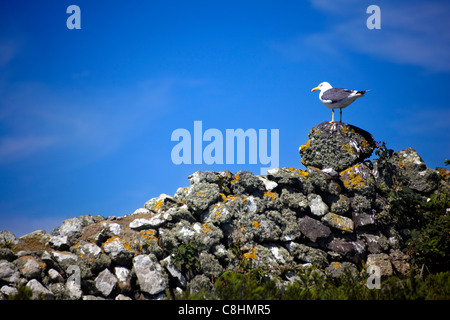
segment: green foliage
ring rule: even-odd
[[[416,275],[405,278],[393,276],[382,282],[380,289],[368,289],[366,285],[367,276],[364,272],[359,275],[351,275],[349,272],[338,278],[327,277],[319,270],[311,268],[297,274],[297,281],[289,284],[283,283],[277,279],[266,276],[261,279],[259,271],[240,272],[232,271],[225,272],[215,283],[213,292],[201,292],[190,295],[188,288],[181,296],[177,296],[178,299],[208,299],[231,300],[338,300],[371,300],[375,299],[394,300],[437,299],[450,299],[450,272],[432,274],[422,278]]]
[[[417,193],[405,186],[402,180],[397,178],[395,183],[386,195],[389,202],[388,212],[388,216],[383,217],[387,223],[395,225],[397,228],[414,227],[419,218],[418,211],[418,206],[422,201],[422,197]]]
[[[181,271],[186,274],[187,278],[190,279],[194,277],[200,270],[199,255],[203,248],[203,246],[192,241],[186,243],[173,250],[173,256],[172,261],[175,266]]]
[[[379,159],[383,161],[386,160],[391,157],[394,151],[392,150],[394,149],[388,149],[386,146],[386,142],[377,141],[376,143],[375,141],[376,146],[375,155],[376,155],[380,158]]]
[[[450,213],[448,209],[450,205],[448,192],[432,195],[427,201],[422,202],[419,209],[420,217],[419,224],[416,228],[411,230],[407,242],[407,253],[411,256],[413,264],[424,265],[431,271],[438,270],[449,270],[450,266]]]
[[[19,291],[18,292],[17,294],[8,296],[8,300],[31,300],[32,296],[32,292],[30,288],[29,288],[24,285],[20,285],[15,288]]]
[[[447,165],[445,166],[450,165],[450,160],[449,159],[445,159],[444,164]]]

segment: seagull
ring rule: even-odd
[[[345,108],[355,101],[358,98],[363,97],[368,90],[361,91],[353,90],[338,88],[334,88],[327,82],[322,82],[316,87],[311,90],[311,92],[318,90],[320,90],[319,98],[322,103],[328,108],[332,109],[332,122],[334,122],[334,109],[340,109],[340,122],[342,122],[342,109]]]

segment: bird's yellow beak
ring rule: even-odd
[[[317,87],[314,88],[310,91],[313,92],[319,90],[319,88]]]

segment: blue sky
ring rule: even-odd
[[[450,4],[446,1],[367,1],[356,0],[266,1],[167,1],[3,0],[0,4],[0,230],[10,230],[18,236],[39,229],[51,230],[65,219],[85,214],[120,216],[130,213],[161,193],[174,194],[177,188],[189,184],[186,176],[198,170],[249,170],[259,175],[261,164],[173,164],[170,151],[178,143],[171,141],[172,131],[183,127],[193,134],[194,121],[202,121],[203,131],[214,127],[225,134],[226,129],[279,129],[279,166],[302,167],[297,147],[306,142],[311,127],[331,118],[331,112],[318,101],[318,94],[309,91],[322,81],[329,81],[333,86],[372,91],[343,111],[343,120],[371,132],[377,141],[387,141],[387,146],[397,151],[409,147],[415,148],[429,167],[444,166],[444,158],[450,158],[450,107],[448,100],[450,69]],[[381,30],[369,30],[366,26],[367,6],[377,4],[381,10]],[[68,30],[66,8],[73,3],[81,8],[81,30]]]

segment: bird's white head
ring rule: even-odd
[[[321,83],[316,87],[311,90],[311,92],[313,92],[317,90],[323,91],[322,92],[327,90],[333,87],[327,82],[323,82]]]

